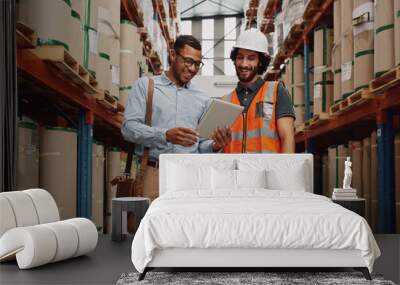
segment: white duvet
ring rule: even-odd
[[[372,272],[374,260],[381,254],[367,222],[360,216],[332,202],[328,198],[310,193],[295,191],[276,191],[261,189],[242,190],[238,191],[220,191],[211,193],[195,191],[173,192],[165,194],[154,201],[141,222],[132,244],[132,261],[136,269],[141,273],[152,258],[155,249],[175,248],[269,248],[278,249],[282,248],[297,249],[359,249],[367,267]]]

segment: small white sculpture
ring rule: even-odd
[[[351,165],[352,167],[352,162],[350,161],[350,157],[347,157],[346,161],[344,162],[345,164],[344,178],[343,183],[343,189],[352,189],[351,186],[352,172]]]

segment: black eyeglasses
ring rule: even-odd
[[[176,54],[180,56],[183,59],[185,66],[189,68],[194,65],[196,69],[201,69],[204,65],[205,64],[201,61],[196,61],[189,57],[186,57],[181,54],[177,51],[176,50]]]

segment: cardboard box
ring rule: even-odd
[[[111,48],[111,56],[110,54],[111,60],[110,59],[111,65],[111,88],[110,92],[112,96],[118,99],[119,97],[120,76],[120,43],[119,39],[113,39],[112,45]]]
[[[83,66],[84,46],[84,35],[83,24],[82,20],[84,15],[80,14],[76,11],[72,10],[71,13],[71,17],[69,17],[68,24],[69,30],[67,34],[67,39],[69,47],[69,51],[74,58],[79,64]]]
[[[369,83],[374,77],[374,31],[368,30],[359,34],[354,37],[354,88],[356,92],[361,89],[365,89],[369,87]]]
[[[394,34],[395,36],[395,64],[396,66],[400,65],[400,1],[394,1],[394,5],[395,25]]]
[[[349,144],[349,153],[351,157],[352,165],[352,182],[351,187],[355,188],[357,191],[357,195],[360,199],[364,197],[363,193],[362,172],[362,145],[361,141],[350,141]]]
[[[395,144],[394,148],[395,152],[395,186],[396,212],[396,233],[400,234],[400,134],[395,135]]]
[[[71,7],[69,7],[66,1],[34,0],[36,1],[19,1],[18,7],[18,21],[21,21],[36,32],[38,36],[38,41],[39,45],[55,45],[54,41],[56,41],[57,45],[63,44],[69,49],[70,40],[69,33],[74,32],[70,25],[71,23]]]
[[[338,164],[337,168],[338,176],[337,174],[338,180],[338,184],[339,188],[343,187],[344,172],[345,168],[345,164],[344,163],[347,158],[347,156],[349,156],[348,146],[346,145],[340,145],[338,146],[337,157]]]
[[[302,83],[304,83],[304,59],[302,55],[300,54],[293,56],[292,64],[293,66],[292,73],[293,71],[292,78],[292,83],[296,85]]]
[[[371,139],[372,138],[368,137],[363,140],[363,149],[362,170],[362,175],[363,179],[362,180],[363,196],[366,200],[366,219],[370,225],[371,223],[371,185],[370,181],[371,173]]]
[[[325,196],[330,197],[329,186],[329,159],[327,154],[324,154],[322,157],[322,194]]]
[[[350,95],[353,91],[354,70],[353,69],[353,59],[354,55],[353,48],[353,36],[352,21],[353,1],[343,0],[341,2],[341,64],[341,88],[342,98],[345,98]]]
[[[111,67],[110,58],[109,54],[103,53],[99,53],[99,56],[97,60],[96,69],[96,79],[98,82],[98,89],[110,92],[111,84]]]
[[[60,220],[70,219],[76,217],[77,185],[77,131],[69,128],[53,127],[47,127],[40,130],[40,159],[39,164],[40,180],[40,188],[46,189],[53,197],[59,209],[60,215]]]
[[[332,61],[334,77],[334,86],[333,103],[337,103],[338,102],[342,99],[341,86],[341,80],[342,76],[341,71],[341,45],[340,43],[336,43],[333,48],[332,53]]]
[[[327,67],[331,66],[331,53],[333,45],[333,30],[325,26],[321,26],[314,30],[314,70],[316,71],[323,66]]]
[[[340,42],[341,36],[341,1],[343,0],[334,0],[333,12],[334,34],[334,43],[337,44]]]
[[[318,73],[314,75],[315,81],[314,80],[313,93],[314,98],[313,103],[314,103],[313,107],[313,111],[314,115],[324,113],[328,113],[331,105],[333,104],[334,90],[333,74],[329,71],[321,73],[323,74]]]
[[[373,80],[374,56],[374,5],[373,1],[367,0],[354,0],[353,5],[353,24],[354,46],[354,87],[355,91],[366,88],[368,88],[369,81]]]
[[[38,128],[36,124],[30,121],[20,121],[18,124],[18,144],[17,167],[17,186],[16,190],[24,190],[32,188],[39,188],[39,135]]]
[[[371,225],[373,232],[377,232],[378,218],[378,172],[377,143],[377,134],[378,133],[374,132],[371,135],[371,169],[370,174],[371,196]]]
[[[374,70],[375,78],[379,76],[383,73],[393,68],[395,63],[394,46],[394,0],[380,0],[375,2],[375,34],[374,47],[375,51],[374,64]]]
[[[331,197],[334,188],[338,188],[339,187],[337,174],[338,176],[337,167],[338,169],[337,160],[337,148],[336,146],[332,146],[328,148],[328,189],[327,196]]]

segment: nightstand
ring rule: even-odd
[[[143,197],[121,197],[117,198],[112,198],[112,234],[111,236],[113,241],[122,241],[126,239],[128,233],[127,229],[128,223],[128,212],[132,212],[134,215],[136,230],[139,225],[141,220],[144,216],[150,204],[150,199]]]
[[[333,202],[338,204],[347,209],[352,211],[365,218],[366,204],[366,200],[362,198],[356,198],[358,199],[340,200],[334,200],[332,199]]]

